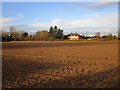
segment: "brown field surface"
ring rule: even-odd
[[[102,88],[106,87],[108,88],[117,87],[118,75],[117,71],[118,63],[118,45],[117,41],[105,42],[104,41],[98,42],[61,42],[51,42],[47,41],[49,42],[8,42],[2,43],[3,47],[2,48],[2,68],[3,72],[2,79],[2,87],[5,88]]]

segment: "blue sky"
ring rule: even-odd
[[[9,26],[12,25],[16,27],[18,31],[19,30],[23,30],[26,31],[30,33],[34,33],[39,30],[48,30],[50,26],[54,26],[56,25],[61,29],[63,29],[65,34],[77,32],[81,34],[84,34],[91,35],[98,31],[102,33],[103,34],[110,33],[117,34],[117,30],[118,24],[117,19],[118,21],[118,5],[115,1],[114,3],[108,2],[3,2],[2,5],[2,23],[3,27],[2,29],[7,31],[9,30]]]

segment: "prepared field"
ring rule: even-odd
[[[90,88],[88,87],[95,88],[101,88],[105,87],[109,88],[113,87],[117,87],[118,75],[118,68],[117,70],[118,64],[118,45],[117,41],[112,42],[102,42],[104,41],[98,42],[66,42],[55,42],[51,42],[47,41],[49,42],[9,42],[3,43],[2,54],[2,67],[3,71],[2,80],[3,88],[55,88]]]

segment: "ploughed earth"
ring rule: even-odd
[[[42,41],[44,42],[6,42],[2,43],[3,47],[2,48],[2,87],[5,88],[111,88],[118,87],[118,42],[116,41],[106,42],[108,41],[90,42],[92,41],[86,42],[66,42],[68,41],[62,42],[53,42],[55,41],[48,42],[50,41],[46,42]]]

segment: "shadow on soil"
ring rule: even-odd
[[[117,79],[118,81],[118,76],[117,67],[115,68],[113,68],[109,70],[95,73],[85,74],[79,74],[78,76],[72,77],[64,77],[60,79],[51,81],[49,81],[43,84],[44,83],[38,82],[33,83],[30,85],[24,87],[33,88],[118,88]],[[58,65],[60,64],[48,63],[43,63],[39,62],[41,63],[32,62],[27,60],[21,61],[16,62],[16,60],[3,60],[3,73],[2,77],[3,81],[3,88],[5,87],[4,85],[5,83],[10,81],[14,82],[16,79],[17,78],[26,76],[28,74],[33,73],[33,74],[37,72],[43,72],[44,70],[51,69],[57,69],[62,66]]]
[[[11,59],[7,60],[8,59],[3,59],[2,62],[2,78],[3,88],[5,84],[10,82],[14,82],[17,78],[25,78],[26,76],[27,75],[32,74],[36,74],[36,72],[42,73],[47,70],[52,69],[53,69],[53,70],[58,68],[61,67],[62,67],[62,66],[56,63],[55,65],[55,63],[45,62],[37,62],[33,60],[20,60],[16,61],[15,59]]]
[[[88,74],[81,74],[75,77],[65,77],[59,80],[50,81],[44,84],[40,83],[36,83],[30,87],[33,88],[31,87],[36,88],[118,88],[119,84],[118,86],[118,78],[117,67],[115,68],[113,68],[107,71],[100,72],[96,73]]]

